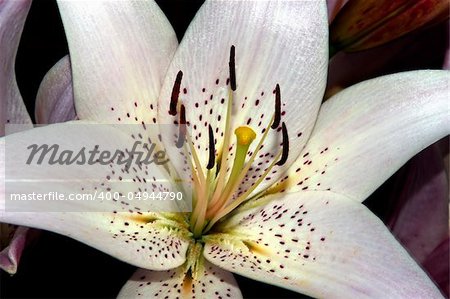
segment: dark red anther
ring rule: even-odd
[[[279,126],[281,119],[281,97],[279,84],[277,84],[275,90],[275,110],[274,121],[271,127],[273,129],[279,128],[277,127]]]
[[[233,92],[234,91],[236,90],[236,81],[235,62],[235,47],[233,44],[230,49],[229,68],[230,82],[230,86]]]
[[[181,83],[183,75],[183,72],[180,70],[177,74],[173,87],[171,97],[169,113],[170,115],[175,116],[177,113],[177,107],[180,91]]]
[[[184,144],[186,136],[186,123],[185,106],[183,105],[181,105],[180,110],[179,129],[179,133],[178,140],[176,144],[177,148],[181,148]]]
[[[210,124],[209,127],[209,160],[207,165],[207,169],[211,169],[214,167],[215,163],[215,147],[213,130]]]
[[[283,144],[282,155],[280,159],[275,165],[280,166],[281,166],[286,163],[287,159],[288,159],[289,147],[289,141],[287,129],[285,124],[283,121],[282,126],[282,134]]]

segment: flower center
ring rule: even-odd
[[[196,239],[209,231],[221,220],[246,201],[258,198],[258,194],[251,196],[253,192],[267,176],[275,165],[281,166],[287,161],[289,148],[288,132],[285,123],[281,121],[281,96],[280,87],[277,83],[274,92],[275,111],[265,130],[258,136],[253,129],[248,126],[240,126],[234,130],[235,140],[231,135],[232,107],[236,89],[235,54],[235,47],[231,45],[229,64],[229,77],[228,98],[225,122],[225,129],[221,149],[216,151],[215,146],[216,142],[212,126],[208,126],[209,148],[209,157],[207,165],[202,165],[191,138],[186,129],[186,110],[179,96],[183,72],[179,71],[174,83],[169,110],[169,114],[178,118],[179,129],[177,147],[189,149],[192,159],[188,161],[191,165],[194,188],[193,201],[193,209],[190,219],[190,229]],[[236,192],[243,183],[246,176],[259,152],[262,149],[271,127],[275,132],[279,131],[280,121],[283,142],[279,151],[268,165],[261,176],[255,178],[250,187],[242,193]],[[234,158],[232,166],[228,167],[227,162],[231,156],[233,140],[235,141]],[[251,145],[255,140],[259,140],[253,151],[248,152]]]

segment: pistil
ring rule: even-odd
[[[256,134],[250,127],[242,126],[236,129],[235,132],[237,143],[235,157],[232,170],[228,180],[227,187],[226,185],[225,190],[230,186],[234,184],[239,174],[242,170],[248,151],[249,147],[253,141],[256,137]]]
[[[223,191],[220,196],[209,204],[208,209],[207,218],[209,218],[219,210],[225,205],[227,204],[229,196],[231,190],[239,181],[240,175],[242,172],[244,167],[245,159],[247,155],[249,147],[253,141],[256,137],[256,133],[252,129],[248,127],[242,126],[243,127],[238,127],[235,131],[237,142],[235,157],[232,169],[226,185]]]

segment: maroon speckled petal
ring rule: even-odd
[[[204,253],[206,259],[222,268],[250,278],[296,291],[318,298],[441,298],[439,290],[396,240],[382,222],[377,218],[363,205],[350,199],[331,192],[321,192],[317,191],[272,195],[268,204],[253,208],[243,209],[216,229],[223,233],[207,237]]]
[[[199,299],[208,298],[237,299],[242,298],[239,288],[232,274],[206,261],[205,260],[203,270],[199,272],[200,276],[197,280],[193,278],[182,267],[165,271],[152,271],[141,269],[137,270],[127,283],[125,284],[118,297],[123,299],[134,298],[160,298]]]

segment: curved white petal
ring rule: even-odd
[[[9,123],[14,124],[31,124],[31,120],[24,104],[18,88],[15,76],[15,61],[21,35],[28,12],[31,4],[31,0],[6,0],[0,2],[0,64],[2,69],[0,73],[0,98],[2,109],[0,113],[0,136],[5,135],[5,130],[4,125]]]
[[[328,57],[326,6],[324,1],[206,1],[197,14],[183,38],[168,71],[159,99],[160,103],[158,116],[161,123],[171,123],[178,120],[180,113],[174,118],[168,112],[175,79],[179,70],[183,72],[179,97],[186,108],[186,115],[190,132],[197,152],[204,167],[208,161],[208,125],[212,126],[217,143],[216,148],[219,154],[223,143],[228,99],[230,48],[235,45],[235,54],[237,90],[234,94],[231,131],[231,139],[234,153],[235,138],[233,132],[237,126],[251,126],[257,134],[257,138],[249,151],[253,151],[275,111],[275,88],[278,83],[281,91],[281,121],[286,123],[289,134],[290,147],[288,164],[295,159],[305,143],[313,126],[324,90]],[[259,176],[267,166],[267,156],[272,160],[275,153],[281,152],[281,123],[277,130],[271,130],[264,145],[254,164],[261,163],[258,167],[254,167],[248,177]],[[279,168],[277,173],[268,177],[275,177],[280,174]],[[271,180],[267,180],[262,184],[268,184]]]
[[[68,165],[49,164],[49,153],[41,164],[37,163],[38,155],[29,164],[25,163],[31,155],[27,149],[29,145],[56,144],[60,147],[55,156],[61,159],[63,150],[71,150],[76,154],[80,152],[82,146],[91,151],[97,144],[101,152],[108,151],[113,153],[117,150],[125,151],[131,149],[133,138],[123,131],[111,126],[89,125],[75,122],[48,126],[10,135],[0,140],[0,177],[2,185],[0,189],[0,221],[10,223],[53,231],[76,239],[122,260],[140,267],[158,270],[174,268],[184,263],[190,234],[183,218],[173,213],[157,213],[176,211],[176,207],[170,202],[143,200],[133,196],[136,192],[147,193],[170,190],[170,186],[160,179],[165,179],[165,172],[156,165],[137,165],[133,163],[128,170],[122,165],[115,163],[95,164],[87,163],[88,155],[84,163]],[[41,199],[29,200],[31,194],[41,195]],[[57,200],[62,194],[66,200]],[[23,200],[17,200],[16,194],[20,195]],[[23,201],[24,195],[29,199]]]
[[[151,0],[135,1],[115,1],[98,0],[94,1],[57,1],[60,10],[69,46],[72,67],[75,104],[77,114],[80,119],[94,120],[109,123],[152,123],[156,115],[156,100],[160,90],[164,74],[177,46],[177,40],[174,32],[168,21],[155,2]]]
[[[421,150],[449,133],[449,118],[448,101],[450,73],[446,71],[415,71],[381,77],[360,83],[342,91],[323,104],[315,127],[310,140],[297,161],[292,165],[285,178],[274,190],[328,190],[348,196],[358,201],[362,201],[411,157]]]
[[[304,192],[273,196],[267,205],[238,213],[225,223],[221,229],[225,234],[210,237],[206,242],[204,255],[210,262],[228,270],[247,277],[293,290],[318,298],[441,298],[439,291],[433,283],[395,239],[380,220],[361,204],[345,197],[328,192]]]
[[[242,298],[239,288],[233,276],[230,272],[221,269],[205,260],[204,265],[204,269],[201,274],[202,276],[197,280],[192,278],[182,267],[166,271],[150,271],[142,269],[137,270],[128,282],[124,286],[118,296],[118,298],[162,298],[173,299],[177,298],[181,299],[202,298]]]
[[[35,112],[37,124],[48,124],[69,121],[76,119],[76,114],[74,104],[71,69],[70,60],[68,55],[66,55],[55,64],[47,73],[41,83],[36,98],[36,107]]]

